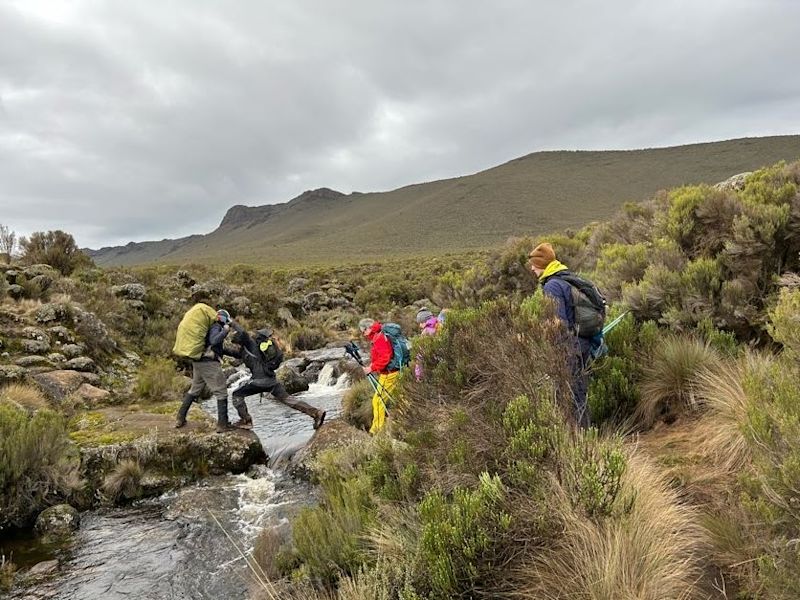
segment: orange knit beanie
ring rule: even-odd
[[[540,244],[529,254],[532,264],[539,269],[545,269],[550,263],[556,259],[555,253],[550,243],[544,243]]]

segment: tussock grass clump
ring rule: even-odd
[[[41,409],[32,414],[8,402],[0,402],[0,526],[10,525],[25,526],[36,513],[46,506],[69,497],[79,483],[77,476],[79,461],[77,451],[68,438],[63,417],[51,410]]]
[[[4,401],[14,403],[31,411],[46,409],[49,405],[41,390],[35,387],[29,385],[17,383],[13,383],[0,388],[0,402]]]
[[[181,382],[172,360],[155,357],[151,357],[145,360],[139,369],[134,390],[136,394],[145,399],[156,401],[172,399],[180,392]]]
[[[703,531],[693,510],[681,504],[676,493],[654,467],[637,455],[627,455],[625,473],[621,476],[619,496],[630,499],[630,504],[618,518],[598,520],[589,518],[575,507],[574,496],[558,484],[552,497],[551,514],[560,522],[563,532],[550,547],[539,549],[514,567],[515,597],[554,600],[563,598],[639,600],[692,599],[699,574],[699,558],[705,544]]]
[[[371,400],[374,393],[372,386],[368,379],[362,379],[349,388],[345,393],[342,399],[343,418],[349,423],[368,432],[372,424],[373,412]]]
[[[651,426],[659,415],[663,414],[670,418],[687,409],[696,409],[700,400],[697,391],[697,379],[703,372],[717,368],[720,363],[718,355],[708,343],[691,337],[669,335],[664,337],[655,345],[653,353],[643,371],[643,378],[641,386],[641,398],[634,414],[634,419],[637,424],[645,428]]]
[[[756,355],[750,355],[738,362],[724,362],[713,370],[704,371],[696,379],[697,393],[710,412],[705,429],[706,436],[702,443],[704,454],[712,458],[715,464],[728,473],[740,473],[751,461],[752,453],[743,429],[751,409],[751,403],[744,385],[744,380],[748,370],[762,368],[755,365],[760,362],[770,360]]]
[[[114,470],[105,477],[103,482],[102,489],[105,496],[111,501],[116,502],[123,500],[131,500],[141,496],[141,481],[144,474],[144,470],[140,463],[136,460],[130,459],[126,459],[117,464]]]

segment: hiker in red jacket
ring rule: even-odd
[[[376,379],[375,392],[372,399],[373,419],[370,433],[375,434],[383,428],[386,420],[386,406],[390,400],[392,391],[396,385],[400,370],[392,370],[389,366],[394,354],[391,342],[383,332],[381,323],[367,318],[359,321],[359,329],[363,337],[372,343],[371,354],[371,363],[367,366],[363,367],[365,374],[373,373]]]

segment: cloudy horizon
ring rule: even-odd
[[[414,183],[473,173],[539,150],[588,150],[660,147],[737,138],[800,133],[800,83],[794,63],[800,52],[800,3],[791,0],[675,2],[620,1],[613,5],[571,0],[554,6],[514,0],[491,3],[445,1],[396,3],[300,1],[289,3],[188,1],[118,3],[89,0],[72,2],[13,0],[0,5],[0,207],[0,222],[21,233],[58,228],[71,232],[82,247],[96,247],[211,232],[230,206],[282,203],[306,190],[326,186],[343,192],[387,190]]]

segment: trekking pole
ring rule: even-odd
[[[395,404],[395,400],[385,387],[379,381],[372,372],[366,374],[367,379],[368,379],[383,405],[384,409],[388,415],[388,409],[383,399],[384,393],[392,403]],[[344,346],[345,353],[355,359],[360,366],[365,366],[362,359],[357,345],[351,341]]]
[[[604,336],[615,328],[622,320],[625,316],[631,312],[630,310],[626,310],[616,318],[612,322],[608,324],[603,328],[602,333]]]

